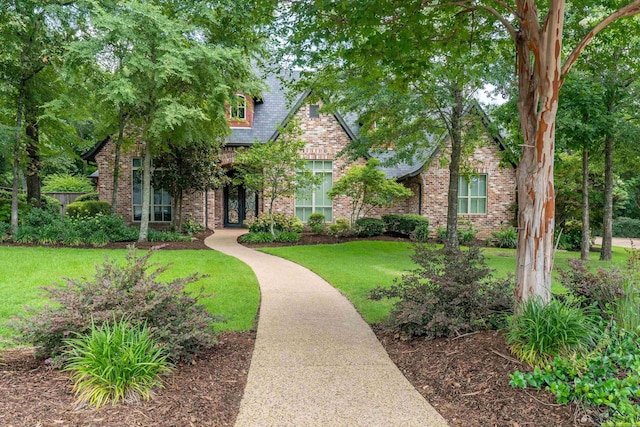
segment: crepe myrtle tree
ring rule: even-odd
[[[563,43],[566,0],[516,0],[512,3],[499,0],[380,0],[372,8],[368,2],[357,2],[300,0],[296,2],[284,2],[296,18],[286,22],[288,27],[285,31],[301,64],[320,68],[327,62],[325,57],[345,60],[345,53],[355,49],[366,51],[370,62],[382,62],[394,66],[396,74],[409,72],[417,67],[428,66],[431,52],[422,57],[423,47],[450,39],[459,30],[468,30],[481,20],[493,21],[505,31],[501,34],[495,32],[474,42],[490,45],[495,43],[505,62],[513,61],[515,52],[519,121],[523,141],[522,154],[516,171],[518,194],[518,232],[516,299],[521,300],[537,297],[549,302],[554,248],[553,244],[555,223],[555,196],[553,176],[555,143],[555,128],[559,93],[565,78],[582,52],[599,33],[619,19],[640,14],[640,0],[617,2],[607,0],[572,3],[572,13],[585,15],[585,27],[578,41],[565,51]],[[450,18],[466,14],[475,18],[470,20],[460,19],[458,24]],[[508,38],[511,44],[509,49],[502,49],[502,43]],[[453,21],[453,26],[442,24]]]
[[[287,197],[292,197],[297,191],[309,188],[320,183],[320,177],[305,167],[308,162],[301,157],[301,153],[306,143],[301,137],[302,131],[298,119],[293,118],[284,128],[280,127],[275,138],[263,143],[256,141],[249,148],[239,149],[235,157],[236,181],[261,194],[266,199],[270,221],[270,232],[275,236],[273,210],[276,200]]]
[[[366,215],[373,209],[377,207],[391,206],[396,201],[410,197],[414,194],[410,189],[392,179],[386,178],[385,173],[377,168],[380,164],[379,160],[375,158],[370,158],[365,165],[355,165],[350,168],[345,175],[336,182],[328,193],[329,197],[333,199],[339,196],[348,196],[351,209],[351,223],[354,224],[356,220]]]

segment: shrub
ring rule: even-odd
[[[581,246],[582,238],[582,225],[581,221],[575,220],[567,220],[562,228],[561,227],[562,232],[558,245],[559,248],[572,251],[580,250]],[[556,240],[560,230],[556,229]]]
[[[308,219],[308,225],[310,229],[313,233],[319,234],[324,232],[326,228],[326,224],[325,223],[326,219],[323,213],[316,212],[311,214]]]
[[[348,236],[352,234],[350,219],[342,217],[336,219],[334,224],[330,224],[328,234],[334,237],[343,237]]]
[[[77,197],[74,201],[75,202],[95,201],[99,201],[99,194],[96,192],[90,192],[85,194],[84,194]]]
[[[96,408],[110,402],[147,400],[151,399],[153,387],[162,387],[161,376],[171,373],[171,366],[164,348],[158,345],[146,324],[131,326],[123,319],[112,323],[106,322],[99,326],[92,324],[88,334],[65,340],[65,346],[70,348],[64,353],[68,362],[63,371],[70,371],[78,404],[85,403]]]
[[[625,294],[623,290],[625,279],[622,273],[616,269],[603,269],[601,266],[595,273],[589,270],[583,262],[577,259],[569,259],[569,269],[559,271],[560,279],[560,283],[571,291],[571,293],[579,298],[582,306],[585,307],[594,305],[603,312],[612,310],[618,299]]]
[[[514,354],[521,360],[533,366],[537,366],[547,363],[555,357],[560,356],[567,356],[575,352],[585,351],[593,344],[596,329],[592,320],[584,313],[583,309],[567,300],[552,299],[548,304],[537,298],[530,298],[516,309],[517,314],[509,318],[506,336],[506,340]]]
[[[498,231],[492,232],[492,244],[500,248],[512,248],[512,249],[517,247],[518,235],[516,229],[511,226],[507,227],[503,227]]]
[[[148,232],[148,241],[153,242],[171,242],[188,241],[191,239],[188,237],[186,237],[178,233],[169,231],[149,229]]]
[[[476,240],[477,234],[477,230],[473,226],[471,222],[464,224],[460,224],[457,231],[458,233],[458,237],[459,243],[463,245],[467,245],[471,244]]]
[[[511,277],[504,279],[493,278],[481,252],[476,246],[466,251],[441,249],[422,245],[415,245],[415,254],[411,257],[419,267],[395,280],[392,286],[386,289],[379,286],[371,292],[371,299],[392,298],[399,298],[389,316],[389,325],[400,332],[404,338],[423,336],[429,339],[437,337],[450,337],[478,330],[499,328],[503,324],[505,315],[510,312],[513,304],[513,281]]]
[[[11,217],[11,208],[12,198],[11,191],[0,190],[0,222],[9,222]],[[50,196],[42,195],[41,199],[42,203],[42,209],[55,214],[59,214],[61,210],[61,205],[58,200]],[[22,218],[31,208],[26,199],[26,194],[20,193],[18,199],[18,205],[19,217]]]
[[[436,234],[436,240],[440,243],[444,243],[444,242],[446,239],[447,230],[446,227],[445,227],[439,226],[441,227],[437,227],[435,232]]]
[[[381,219],[373,218],[366,218],[361,218],[355,221],[355,225],[354,229],[355,233],[359,236],[368,237],[377,236],[381,235],[384,231],[385,224]]]
[[[0,222],[0,242],[2,242],[6,240],[8,236],[10,229],[10,223]]]
[[[171,361],[188,360],[191,356],[212,345],[215,341],[213,326],[215,320],[199,302],[202,293],[195,296],[185,290],[185,286],[206,277],[197,274],[160,283],[158,276],[167,270],[168,266],[149,265],[149,259],[155,251],[139,256],[134,248],[130,248],[123,266],[108,258],[103,264],[97,266],[94,278],[67,279],[61,284],[54,284],[44,288],[44,297],[52,303],[39,310],[28,308],[25,313],[14,318],[12,324],[19,333],[18,340],[23,343],[35,345],[39,355],[59,357],[67,347],[64,340],[74,333],[82,335],[89,332],[93,323],[101,324],[116,319],[126,318],[132,326],[147,324],[160,345],[164,346]]]
[[[612,235],[615,237],[640,238],[640,219],[636,218],[619,217],[613,220],[612,229]]]
[[[624,294],[617,300],[614,315],[620,325],[626,329],[632,331],[640,331],[640,300],[640,249],[632,249],[626,249],[628,256],[626,274],[624,278],[623,290]]]
[[[274,227],[274,231],[298,232],[299,234],[303,229],[303,225],[299,218],[294,216],[290,216],[280,213],[273,213]],[[248,225],[249,231],[253,233],[262,232],[270,232],[270,216],[268,212],[264,212],[252,221],[249,221],[245,224]]]
[[[416,227],[416,228],[411,234],[410,236],[411,240],[421,243],[423,243],[427,241],[429,237],[429,226],[427,225],[420,225]]]
[[[101,215],[109,215],[111,212],[111,207],[109,203],[104,201],[76,201],[69,204],[66,209],[66,214],[71,218],[92,218]]]
[[[43,183],[42,192],[90,192],[95,191],[91,182],[87,177],[66,174],[53,174],[44,178]]]
[[[240,241],[244,243],[270,243],[274,241],[275,237],[269,232],[251,232],[240,236]]]
[[[400,234],[402,235],[409,236],[415,229],[418,225],[429,225],[428,218],[415,214],[395,215],[397,214],[389,214],[381,216],[385,224],[387,232]]]
[[[182,232],[190,236],[194,235],[192,234],[203,232],[206,228],[201,224],[199,223],[189,214],[182,224]]]
[[[574,402],[590,407],[590,413],[600,419],[594,424],[603,426],[628,425],[637,425],[640,420],[640,406],[637,399],[640,380],[640,339],[638,332],[620,329],[613,323],[609,330],[605,330],[595,350],[585,355],[578,354],[575,358],[556,358],[544,367],[536,367],[532,373],[524,373],[517,371],[512,374],[510,383],[513,387],[547,389],[555,395],[558,403],[563,404]]]
[[[295,232],[281,232],[276,235],[275,240],[277,242],[290,243],[294,243],[299,241],[300,239],[300,234]]]

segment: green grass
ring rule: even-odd
[[[41,292],[40,287],[56,282],[60,282],[62,277],[93,277],[95,270],[95,265],[103,262],[106,255],[111,259],[124,260],[126,250],[0,247],[0,349],[3,345],[2,338],[11,335],[11,330],[5,325],[11,316],[21,313],[24,306],[41,307],[47,302],[40,297]],[[190,285],[188,290],[197,291],[203,286],[205,294],[215,295],[202,301],[212,314],[225,316],[227,323],[220,323],[218,329],[222,331],[242,331],[251,329],[258,309],[260,294],[258,284],[254,274],[248,266],[236,259],[212,250],[195,251],[189,250],[180,251],[160,250],[149,261],[162,265],[172,262],[172,266],[160,277],[167,280],[195,273],[208,274],[210,277]]]
[[[393,302],[388,300],[376,301],[369,300],[367,294],[377,285],[388,286],[392,284],[394,278],[415,267],[409,257],[413,252],[409,243],[398,242],[376,241],[359,241],[341,244],[268,248],[260,249],[264,252],[282,257],[302,265],[315,272],[341,291],[356,307],[367,322],[372,323],[380,322],[386,317],[393,306]],[[489,266],[496,271],[496,275],[505,276],[510,273],[515,273],[515,249],[485,248],[484,252]],[[569,259],[579,257],[579,253],[574,252],[558,251],[555,260],[555,272],[559,268],[567,268]],[[613,265],[624,267],[627,257],[623,248],[613,248]],[[555,293],[564,292],[564,288],[555,281],[551,289]],[[606,266],[611,264],[597,261],[598,253],[592,253],[593,264]]]

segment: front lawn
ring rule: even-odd
[[[355,306],[367,322],[372,323],[380,322],[387,316],[393,305],[390,300],[370,301],[367,295],[376,285],[389,286],[394,278],[413,268],[413,264],[409,256],[414,252],[409,244],[402,242],[376,241],[356,241],[341,244],[263,248],[261,251],[282,257],[304,266],[315,272],[341,291]],[[496,270],[496,274],[503,276],[515,272],[515,249],[483,248],[489,266]],[[580,253],[563,251],[558,251],[555,260],[555,271],[567,267],[569,259],[578,258]],[[613,264],[622,267],[626,263],[627,255],[623,248],[614,248]],[[598,261],[598,253],[592,253],[593,264],[606,266],[610,264]],[[554,283],[552,291],[558,293],[564,290],[558,283]]]
[[[41,307],[47,302],[40,297],[40,287],[59,281],[61,277],[92,277],[95,271],[95,265],[103,262],[106,256],[115,259],[124,259],[126,250],[114,250],[55,248],[0,247],[0,348],[6,345],[3,339],[11,335],[11,331],[5,324],[11,316],[21,313],[24,306]],[[218,329],[222,331],[245,331],[251,329],[258,309],[260,295],[257,280],[251,269],[243,263],[236,259],[212,250],[161,250],[152,256],[150,262],[162,265],[172,263],[171,267],[162,275],[160,279],[170,279],[187,276],[194,273],[206,274],[211,276],[189,286],[189,290],[196,291],[203,287],[205,293],[215,295],[202,301],[211,313],[222,316],[227,319],[227,323],[218,323]]]

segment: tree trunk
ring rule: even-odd
[[[111,201],[111,210],[112,214],[117,214],[118,189],[120,170],[120,163],[121,151],[123,142],[126,119],[124,112],[124,107],[120,106],[118,118],[119,129],[118,132],[118,137],[115,144],[114,153],[114,164],[113,179]]]
[[[454,100],[451,118],[450,138],[451,142],[451,155],[449,167],[449,177],[446,236],[444,244],[446,249],[455,250],[459,249],[458,230],[457,231],[458,220],[458,199],[460,166],[462,147],[462,119],[464,104],[462,90],[456,81],[451,87],[451,94]]]
[[[553,172],[554,160],[555,127],[559,92],[561,85],[561,59],[564,5],[564,0],[552,1],[544,28],[540,28],[538,11],[534,0],[520,0],[516,3],[523,23],[516,39],[519,87],[518,107],[524,143],[521,159],[516,172],[518,192],[518,231],[516,300],[523,301],[537,296],[544,302],[550,301],[551,277],[553,262],[555,215],[555,200]]]
[[[589,196],[589,151],[585,148],[583,148],[582,159],[582,167],[583,171],[582,182],[582,229],[581,252],[581,260],[586,261],[590,260],[590,241]]]
[[[22,129],[23,111],[25,92],[24,78],[21,82],[18,93],[15,132],[15,140],[13,148],[13,167],[11,215],[11,219],[10,232],[12,236],[16,236],[18,229],[18,214],[19,202],[18,198],[19,192],[18,184],[19,180],[20,144]]]
[[[602,243],[600,259],[610,261],[612,258],[612,227],[613,205],[613,183],[614,179],[613,162],[614,140],[612,136],[608,135],[605,140],[605,178],[604,201],[604,211],[603,224]]]
[[[39,130],[35,114],[31,113],[26,116],[26,150],[28,162],[27,167],[27,199],[30,204],[38,208],[42,207],[41,192],[41,184],[40,173],[41,163],[39,153]]]
[[[143,164],[142,195],[142,208],[139,237],[138,242],[144,242],[148,241],[148,235],[150,212],[151,186],[151,172],[152,158],[148,141],[146,142],[143,148],[144,153]]]

